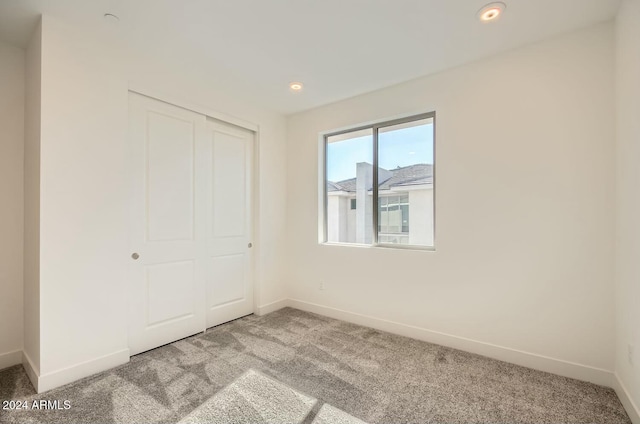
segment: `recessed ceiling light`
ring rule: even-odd
[[[289,85],[290,89],[293,91],[301,91],[303,88],[303,84],[300,82],[291,82]]]
[[[119,22],[119,20],[120,20],[118,16],[110,13],[105,13],[103,16],[104,20],[111,24],[115,24]]]
[[[506,4],[501,2],[495,2],[486,5],[479,10],[478,14],[478,18],[483,22],[488,22],[496,20],[502,13],[506,9]]]

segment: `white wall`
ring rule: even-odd
[[[40,222],[40,168],[41,92],[41,60],[42,34],[40,25],[38,25],[27,47],[25,57],[25,115],[24,138],[24,292],[24,351],[26,368],[32,378],[39,373],[40,355],[40,288],[39,284],[40,268],[40,244],[39,240]]]
[[[640,0],[626,0],[622,3],[617,20],[617,71],[616,76],[617,88],[617,235],[616,292],[617,296],[616,311],[616,374],[628,392],[631,399],[635,402],[636,416],[640,415],[640,329]],[[627,347],[630,343],[635,349],[632,365],[629,361]]]
[[[285,190],[285,120],[274,113],[254,108],[248,100],[235,98],[233,88],[215,80],[215,76],[188,68],[188,64],[156,63],[131,53],[117,40],[117,35],[70,26],[46,15],[43,19],[42,84],[42,102],[40,270],[41,328],[40,390],[45,390],[84,376],[126,360],[127,336],[125,275],[130,253],[128,242],[128,186],[127,181],[128,149],[126,144],[127,114],[127,90],[130,84],[148,87],[153,94],[164,93],[259,125],[258,180],[260,195],[258,240],[256,240],[260,306],[284,298],[284,286],[282,274]]]
[[[341,314],[337,309],[588,366],[577,368],[605,380],[613,369],[614,319],[613,269],[614,225],[614,50],[613,25],[607,23],[437,74],[294,115],[288,119],[288,192],[298,194],[288,202],[288,286],[296,305]],[[436,252],[331,246],[317,244],[318,133],[325,131],[427,111],[437,112]],[[322,279],[326,289],[317,290]]]
[[[125,260],[127,253],[127,210],[125,206],[127,138],[126,130],[127,116],[127,95],[122,68],[109,45],[92,45],[90,36],[75,34],[56,21],[45,16],[42,22],[42,80],[40,230],[41,377],[80,363],[127,349],[126,313],[124,288]]]
[[[25,59],[24,50],[0,42],[0,137],[0,211],[0,369],[20,362],[23,342],[22,318],[23,280],[23,190],[24,98],[24,81]]]

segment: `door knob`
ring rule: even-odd
[[[252,243],[248,243],[248,248],[252,248]]]
[[[134,253],[131,255],[132,259],[136,260],[141,256],[137,253]]]

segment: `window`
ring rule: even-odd
[[[388,243],[409,244],[409,197],[407,193],[403,195],[389,196],[379,197],[379,205],[378,212],[379,216],[378,223],[378,243]]]
[[[324,241],[334,243],[350,243],[370,245],[409,246],[434,247],[434,141],[435,113],[421,115],[330,134],[324,137],[325,158],[324,175]]]

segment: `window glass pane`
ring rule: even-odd
[[[433,182],[434,148],[434,132],[433,119],[429,118],[380,128],[378,134],[379,215],[378,238],[379,243],[420,245],[421,246],[433,246],[434,238],[434,205]]]
[[[373,129],[366,129],[327,137],[326,156],[326,204],[327,241],[331,242],[371,244],[373,240],[373,207],[372,194],[373,172]]]
[[[409,231],[409,204],[405,204],[401,206],[402,212],[402,232],[404,233],[408,233]]]

